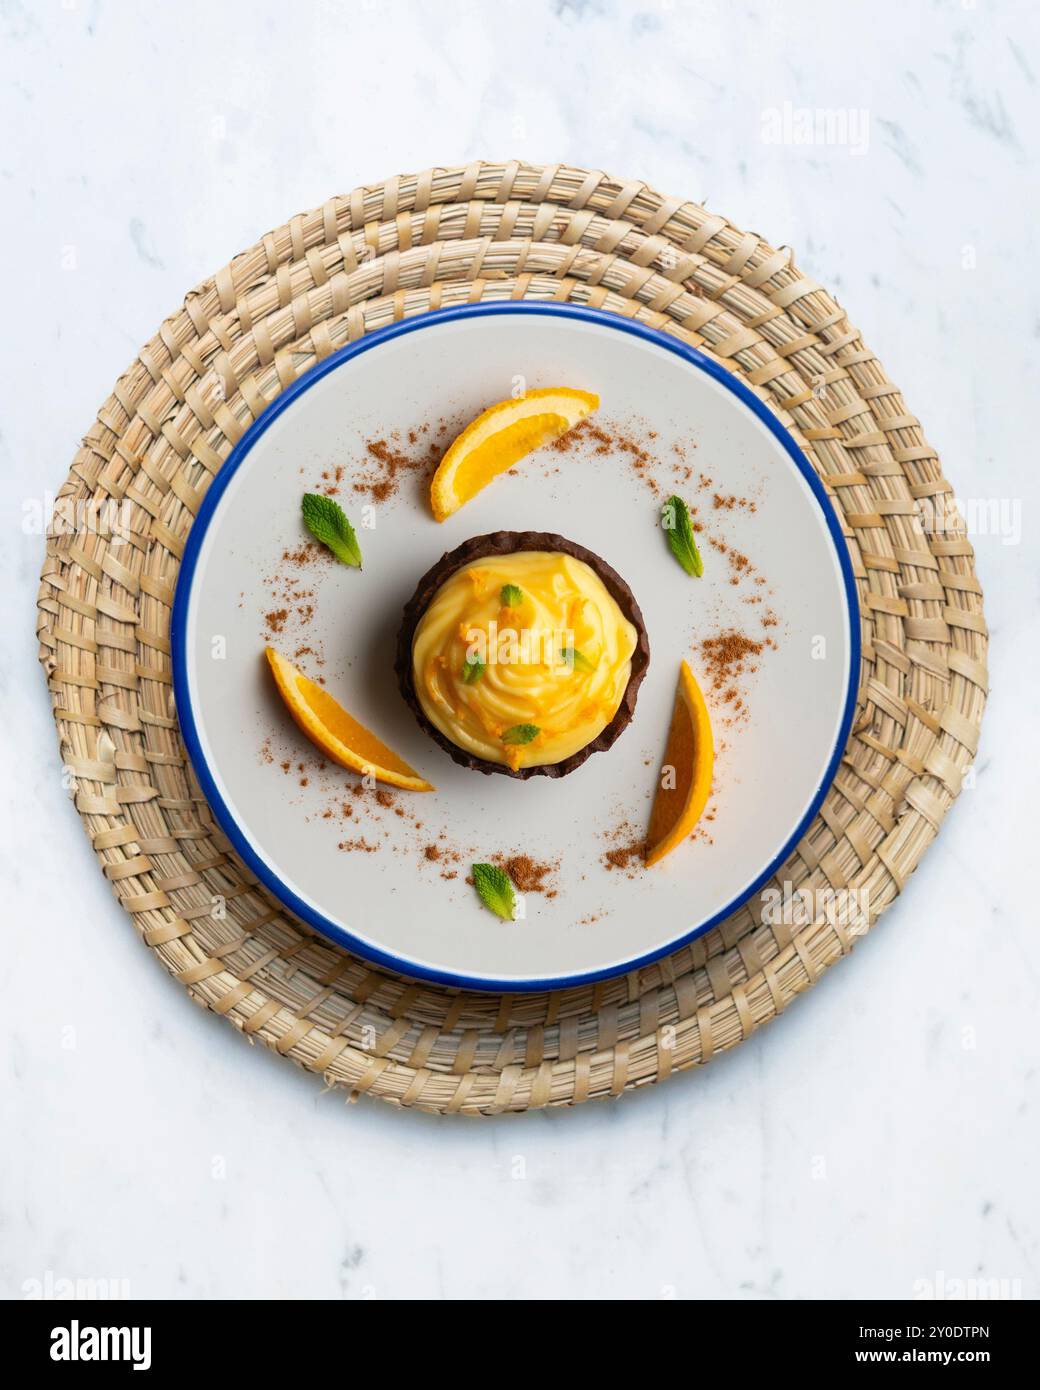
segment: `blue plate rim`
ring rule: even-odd
[[[334,351],[291,384],[246,429],[208,489],[189,532],[176,583],[170,629],[174,701],[182,739],[207,802],[239,856],[282,904],[328,939],[369,961],[405,977],[457,988],[500,993],[530,993],[576,987],[625,974],[664,957],[717,926],[759,890],[790,855],[815,816],[832,783],[849,737],[858,693],[861,652],[860,606],[849,550],[829,498],[804,452],[774,413],[742,381],[705,354],[662,331],[613,313],[583,306],[523,301],[458,305],[426,312],[372,331]],[[511,314],[544,316],[587,322],[633,335],[673,353],[705,372],[749,408],[781,444],[805,480],[820,507],[838,558],[846,598],[849,624],[849,676],[844,709],[832,755],[804,814],[776,856],[740,895],[705,922],[655,950],[619,964],[574,975],[516,980],[469,976],[416,963],[373,946],[327,918],[295,894],[248,841],[220,793],[204,755],[190,695],[187,668],[187,630],[191,588],[202,544],[223,493],[248,453],[273,422],[307,390],[348,361],[393,339],[439,324]]]

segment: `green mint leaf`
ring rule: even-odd
[[[515,889],[509,877],[500,867],[486,863],[474,863],[471,868],[475,888],[482,901],[491,911],[504,920],[512,920],[515,909]]]
[[[474,684],[482,678],[487,665],[476,657],[467,656],[462,668],[462,678],[464,683],[468,685]]]
[[[508,584],[501,587],[500,598],[502,606],[507,607],[518,607],[523,601],[523,592],[519,587],[511,584]]]
[[[354,529],[338,503],[330,497],[319,494],[304,494],[301,507],[304,523],[315,538],[324,545],[343,563],[353,567],[361,568],[361,552]]]
[[[689,511],[684,501],[676,496],[672,496],[662,509],[662,526],[665,531],[671,551],[686,573],[694,577],[701,577],[703,573],[703,564],[697,545]]]
[[[595,672],[596,664],[578,650],[574,648],[561,648],[560,655],[564,663],[575,670],[588,674]]]
[[[517,745],[523,745],[531,742],[540,732],[540,728],[536,725],[523,723],[513,726],[505,730],[501,736],[502,742],[506,744]]]

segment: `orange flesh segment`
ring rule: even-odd
[[[705,808],[711,788],[714,756],[712,733],[707,708],[699,687],[687,663],[682,661],[675,702],[662,769],[651,813],[644,860],[648,866],[660,861],[692,833]],[[663,775],[668,768],[674,769],[674,779],[666,779]]]
[[[483,412],[464,429],[447,450],[431,482],[431,507],[437,520],[442,521],[471,499],[496,477],[510,469],[525,456],[561,436],[600,405],[595,394],[571,388],[560,387],[529,391],[522,397],[497,403]]]
[[[328,692],[307,677],[271,647],[266,647],[266,655],[280,693],[293,719],[310,740],[331,760],[342,766],[403,789],[421,791],[435,790],[419,774],[341,706]]]
[[[467,455],[454,475],[454,491],[468,500],[497,476],[511,467],[528,454],[563,434],[571,425],[560,415],[546,414],[532,417],[505,428]]]

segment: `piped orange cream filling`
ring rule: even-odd
[[[471,755],[515,768],[559,763],[592,742],[613,718],[626,691],[638,635],[593,569],[584,562],[561,552],[528,551],[477,560],[452,575],[435,594],[416,628],[412,650],[414,687],[425,716],[448,739]]]

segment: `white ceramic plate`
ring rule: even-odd
[[[821,802],[844,746],[854,708],[859,622],[851,566],[832,511],[803,454],[768,410],[734,378],[704,357],[665,335],[597,311],[518,303],[443,310],[375,332],[330,357],[277,399],[238,444],[205,498],[180,571],[172,625],[176,701],[184,740],[212,809],[236,848],[278,898],[328,937],[407,975],[478,988],[534,990],[602,978],[658,957],[721,920],[782,864]],[[652,656],[633,721],[614,746],[561,780],[490,777],[458,766],[421,731],[397,691],[392,662],[402,607],[428,566],[467,537],[501,529],[555,531],[593,549],[629,581],[646,619]],[[352,486],[379,471],[366,446],[398,433],[397,449],[411,457],[438,435],[443,444],[477,412],[524,387],[574,385],[600,393],[604,429],[652,449],[658,497],[624,452],[597,453],[595,443],[531,456],[441,525],[430,517],[423,475],[404,472],[396,494],[376,503]],[[281,708],[263,658],[266,613],[288,613],[273,643],[314,676],[437,787],[436,794],[356,795],[354,775],[320,761]],[[645,829],[683,657],[705,686],[719,748],[715,784],[702,830],[652,870],[606,858]],[[296,570],[281,557],[308,540],[299,517],[302,492],[338,484],[340,500],[357,528],[365,559],[361,573],[325,560]],[[505,924],[485,910],[466,880],[470,863],[516,852],[553,867],[541,891],[524,894],[524,918]],[[660,504],[674,490],[698,508],[705,576],[690,580],[671,557],[658,523]],[[714,691],[701,643],[730,629],[771,642],[737,681]]]

